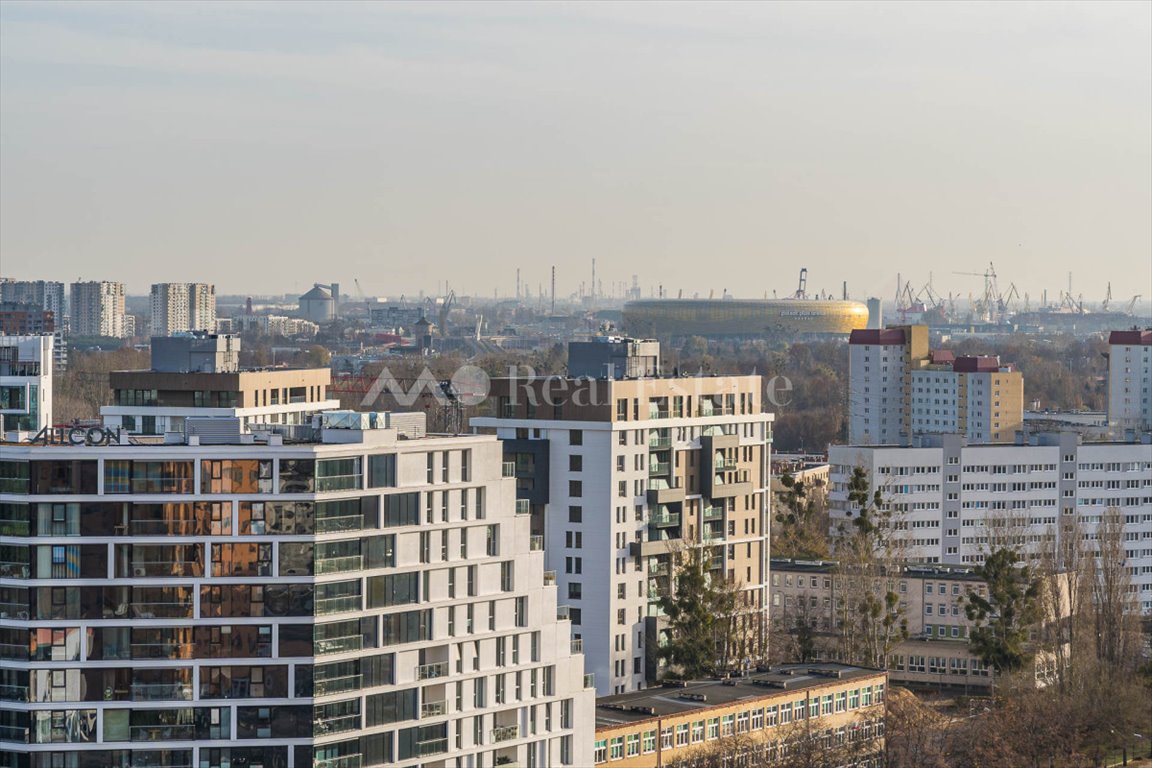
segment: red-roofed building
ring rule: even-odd
[[[1108,416],[1110,425],[1122,429],[1152,430],[1152,353],[1152,329],[1112,331],[1109,336],[1109,379]]]
[[[909,385],[907,375],[909,371],[920,368],[929,362],[928,328],[924,326],[901,326],[882,329],[861,329],[852,331],[849,338],[849,443],[856,445],[905,445],[910,439],[910,413],[906,389]]]

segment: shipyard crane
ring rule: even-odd
[[[354,278],[354,283],[357,293],[359,299],[363,302],[367,320],[371,323],[371,310],[369,301],[362,289],[361,285],[358,278]]]
[[[806,267],[800,268],[798,287],[794,295],[794,298],[799,299],[807,299],[806,288],[808,271]]]
[[[1134,313],[1136,303],[1143,295],[1138,294],[1133,296],[1131,300],[1127,303],[1125,313],[1131,315]]]
[[[953,272],[958,275],[975,276],[984,278],[984,295],[978,304],[979,314],[988,321],[992,319],[991,315],[999,300],[999,292],[996,285],[997,276],[993,265],[990,261],[987,270],[983,273],[961,272]]]
[[[1111,303],[1112,299],[1112,292],[1110,280],[1107,284],[1106,295],[1101,305],[1101,312],[1107,312]]]

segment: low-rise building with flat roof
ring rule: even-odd
[[[842,765],[864,768],[883,764],[886,671],[835,663],[781,665],[748,677],[667,683],[660,687],[597,699],[594,764],[623,768],[652,768],[671,765],[692,765],[692,757],[711,753],[715,749],[731,750],[732,755],[749,755],[767,765],[782,754],[786,746],[802,739],[825,745],[829,754],[843,754]]]

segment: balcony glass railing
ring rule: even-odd
[[[519,734],[519,729],[518,725],[510,725],[494,728],[491,732],[492,742],[497,743],[518,738]]]
[[[361,650],[363,645],[363,635],[350,636],[322,639],[315,642],[314,649],[317,655],[324,655]]]
[[[528,515],[531,511],[529,499],[517,499],[515,503],[515,514],[520,515]]]
[[[656,462],[649,465],[649,476],[660,476],[667,475],[670,470],[670,462]]]
[[[418,742],[416,744],[418,756],[428,756],[443,753],[448,750],[448,738],[442,738]]]
[[[351,596],[341,596],[325,598],[317,598],[314,602],[316,615],[323,615],[360,610],[361,606],[361,600],[360,596],[353,595]]]
[[[425,719],[443,716],[447,714],[447,704],[445,700],[435,701],[425,702],[421,704],[421,719]]]
[[[584,675],[583,685],[585,689],[595,688],[595,673],[589,673]]]
[[[316,680],[313,687],[315,696],[319,697],[357,690],[361,688],[362,675],[358,674],[345,676],[321,680]]]
[[[670,447],[672,441],[670,436],[662,435],[653,435],[649,437],[648,444],[649,448],[658,449]]]
[[[570,620],[570,606],[563,605],[565,606],[557,606],[557,620]]]
[[[532,535],[530,538],[530,545],[529,547],[530,551],[544,551],[544,537],[541,535]]]
[[[724,509],[720,507],[713,507],[704,507],[702,511],[702,519],[708,521],[721,520],[724,516]]]
[[[346,556],[326,558],[317,558],[314,563],[314,570],[317,575],[322,574],[345,572],[362,569],[363,559],[361,555]]]
[[[447,676],[449,671],[449,662],[438,662],[421,665],[416,668],[416,680],[422,680],[435,679]]]
[[[544,586],[553,586],[556,584],[557,574],[555,570],[548,571],[544,571],[543,578]]]
[[[516,462],[502,462],[502,476],[506,478],[516,477]]]
[[[318,719],[314,720],[314,734],[318,736],[345,732],[359,729],[361,726],[361,718],[359,714],[354,714],[334,717]]]
[[[666,512],[662,513],[654,513],[649,516],[649,525],[652,527],[662,527],[679,525],[681,520],[681,513],[671,512]]]
[[[317,758],[313,759],[312,764],[313,768],[362,768],[363,764],[363,757],[359,754],[327,758]]]
[[[191,685],[178,683],[173,684],[167,683],[135,683],[131,685],[131,701],[164,701],[179,700],[188,701],[192,700],[192,690]]]
[[[572,654],[583,654],[583,643],[582,639],[571,639],[570,650]]]

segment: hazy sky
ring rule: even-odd
[[[605,289],[638,273],[641,286],[749,297],[793,291],[799,266],[810,268],[810,288],[892,296],[898,272],[922,285],[933,270],[937,290],[980,293],[982,281],[952,271],[982,272],[987,263],[1033,296],[1063,288],[1072,270],[1075,292],[1096,301],[1110,279],[1116,296],[1152,295],[1152,2],[944,3],[363,3],[18,3],[0,4],[0,273],[23,278],[123,280],[136,293],[156,281],[209,280],[223,293],[301,291],[315,281],[360,282],[367,294],[410,294],[448,280],[459,293],[513,293],[516,266],[533,290],[558,266],[558,293],[574,292],[595,259]]]

